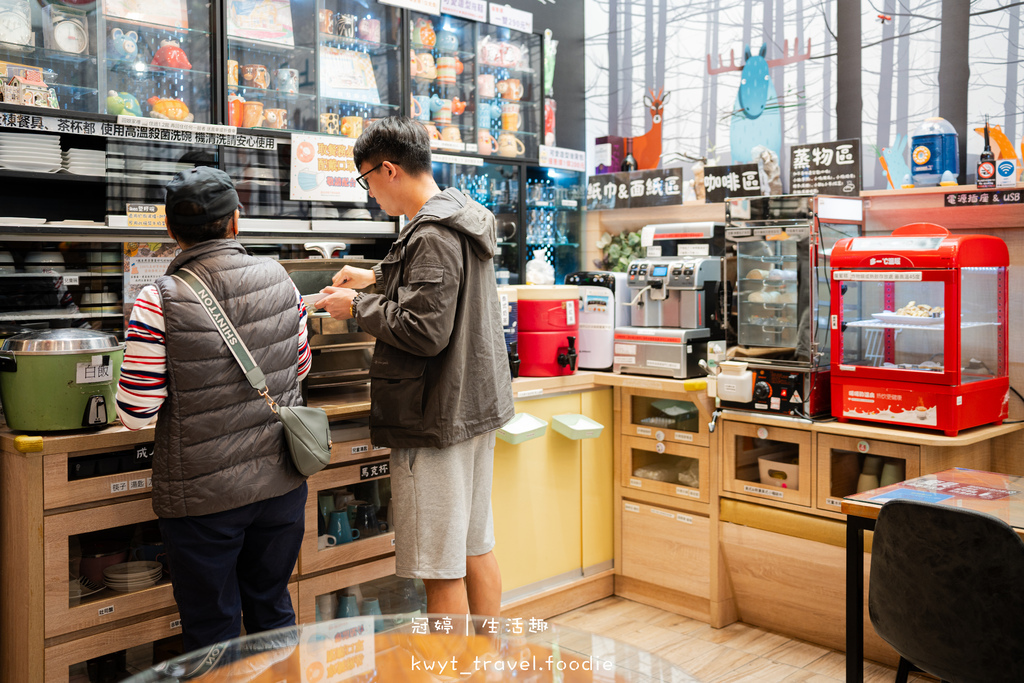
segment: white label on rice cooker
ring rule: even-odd
[[[646,364],[648,367],[678,370],[681,368],[681,364],[672,362],[659,361],[655,360],[648,360]]]
[[[91,361],[87,363],[76,363],[76,384],[86,384],[108,382],[113,381],[113,367],[111,363],[103,364],[103,356],[96,355],[92,357]]]
[[[629,365],[636,365],[636,360],[634,356],[615,355],[613,360],[614,364]]]
[[[500,294],[500,305],[502,313],[502,327],[509,327],[510,309],[507,294]]]
[[[684,523],[692,525],[693,523],[693,517],[688,515],[680,514],[676,514],[675,517],[676,520]]]
[[[576,309],[578,304],[577,300],[572,300],[564,302],[567,325],[576,325]]]
[[[637,487],[642,487],[642,482],[640,479],[632,478],[629,480],[630,486]]]
[[[624,506],[625,511],[638,513],[640,510],[639,506],[635,504],[625,503]]]
[[[616,343],[614,346],[614,352],[616,355],[631,356],[636,356],[637,346],[634,344],[626,344]]]
[[[651,512],[656,515],[657,515],[671,519],[675,519],[675,513],[670,512],[661,510],[655,508],[651,508]]]

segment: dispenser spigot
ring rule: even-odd
[[[519,375],[519,369],[521,363],[517,348],[518,346],[518,342],[510,342],[510,348],[508,356],[511,375],[513,379],[517,378]]]
[[[575,348],[576,337],[572,336],[567,336],[568,347],[560,347],[557,359],[558,364],[562,367],[569,367],[571,372],[575,372],[578,354]]]

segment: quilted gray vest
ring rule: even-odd
[[[265,374],[270,393],[281,405],[301,405],[301,394],[297,375],[299,318],[295,290],[285,270],[273,260],[252,258],[236,240],[211,240],[181,252],[168,267],[167,274],[156,281],[161,298],[166,330],[168,396],[159,412],[153,468],[153,508],[158,517],[171,518],[217,513],[285,494],[305,481],[292,464],[278,419],[247,381],[224,341],[189,286],[169,275],[185,266],[207,284]]]

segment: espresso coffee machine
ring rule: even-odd
[[[707,341],[712,338],[712,329],[719,330],[723,322],[720,289],[722,277],[722,262],[719,256],[675,256],[638,259],[631,263],[627,274],[631,297],[631,326],[615,328],[614,372],[660,376],[682,379],[702,374],[697,362],[706,357]]]

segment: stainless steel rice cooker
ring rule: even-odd
[[[116,421],[115,397],[125,346],[112,334],[93,330],[72,328],[39,330],[15,335],[5,339],[0,347],[0,395],[9,429],[20,431],[51,431],[80,429],[84,427],[101,427]]]

